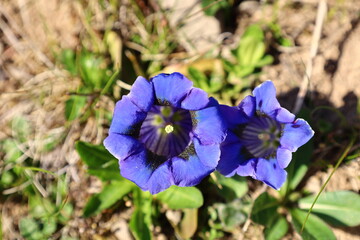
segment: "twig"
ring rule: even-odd
[[[313,68],[313,61],[317,53],[323,24],[327,11],[327,4],[326,0],[320,0],[318,7],[317,16],[316,18],[315,29],[313,33],[310,50],[310,53],[309,58],[306,65],[306,69],[299,91],[293,111],[296,115],[298,113],[301,108],[307,91],[309,86]]]
[[[131,90],[131,85],[128,84],[120,80],[118,80],[117,79],[116,84],[122,88],[127,90]]]

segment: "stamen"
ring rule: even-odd
[[[269,141],[271,138],[270,134],[266,133],[260,133],[259,135],[258,133],[258,138],[263,141]]]
[[[240,137],[246,149],[253,157],[260,158],[266,158],[266,159],[274,153],[279,144],[279,140],[281,131],[281,124],[277,123],[275,120],[264,114],[262,114],[254,117],[249,123],[245,125],[240,133]]]
[[[191,115],[189,111],[168,106],[159,106],[155,105],[148,113],[147,118],[142,123],[139,134],[139,139],[146,147],[152,153],[157,155],[166,157],[166,158],[175,156],[183,152],[191,140],[190,133],[192,131],[193,127],[191,119]]]
[[[169,134],[170,133],[174,131],[174,127],[170,124],[169,124],[165,126],[165,132]]]

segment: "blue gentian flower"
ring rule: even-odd
[[[160,74],[154,77],[149,81],[142,77],[136,79],[129,94],[116,103],[112,122],[109,131],[109,135],[104,141],[105,147],[118,159],[122,176],[134,182],[143,190],[148,190],[153,194],[163,191],[172,185],[183,186],[192,186],[197,184],[206,176],[213,172],[217,165],[220,158],[220,144],[225,138],[226,127],[221,118],[217,101],[207,96],[206,92],[192,86],[192,82],[180,73]]]
[[[306,121],[302,119],[295,119],[294,115],[284,108],[282,108],[276,98],[276,91],[275,87],[271,81],[267,81],[254,89],[253,96],[248,96],[236,107],[220,106],[221,111],[228,124],[228,131],[227,136],[221,147],[221,157],[217,169],[223,175],[230,177],[236,174],[243,176],[250,176],[255,179],[262,181],[274,189],[278,189],[282,186],[286,179],[287,174],[285,169],[291,161],[292,155],[298,148],[304,144],[313,136],[314,132]]]

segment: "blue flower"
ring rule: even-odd
[[[255,179],[262,181],[273,188],[278,189],[282,186],[286,179],[287,174],[285,170],[292,158],[292,153],[309,140],[313,136],[314,132],[306,121],[302,119],[295,119],[295,116],[287,110],[281,107],[276,98],[276,91],[275,87],[271,81],[267,81],[254,89],[253,96],[248,96],[236,107],[220,106],[221,113],[223,114],[223,118],[227,120],[228,130],[227,136],[221,147],[221,157],[217,169],[223,175],[230,177],[236,174],[243,176],[250,176]]]
[[[153,194],[163,191],[172,185],[183,186],[192,186],[197,184],[206,176],[213,172],[217,165],[220,158],[220,144],[225,138],[226,127],[222,120],[216,100],[209,98],[205,92],[192,86],[192,82],[180,73],[160,74],[154,77],[149,81],[142,77],[137,78],[129,94],[118,101],[115,107],[113,118],[109,131],[109,136],[104,140],[104,144],[108,151],[118,159],[122,176],[134,182],[143,190],[148,190]]]

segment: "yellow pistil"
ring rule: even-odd
[[[174,131],[174,127],[170,124],[169,124],[165,126],[165,132],[169,134],[170,133]]]

